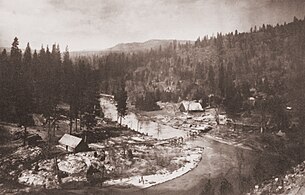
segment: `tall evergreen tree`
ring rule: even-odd
[[[211,91],[209,92],[213,93],[215,89],[215,74],[214,69],[210,64],[208,71],[208,80],[210,87]]]
[[[11,94],[10,93],[11,91],[9,87],[10,87],[9,67],[10,66],[6,49],[4,49],[1,54],[0,57],[0,100],[0,119],[3,120],[7,120],[9,113],[9,108],[11,101],[10,96]]]
[[[62,69],[62,91],[64,99],[65,102],[69,104],[69,112],[70,130],[70,134],[72,133],[73,127],[73,120],[77,118],[78,100],[79,97],[77,93],[77,82],[76,71],[70,58],[68,46],[67,46],[64,53],[63,58]]]
[[[224,84],[225,80],[224,82],[225,77],[224,79],[225,75],[224,70],[223,63],[220,63],[219,70],[219,74],[218,79],[219,77],[219,84],[218,82],[220,93],[220,94],[223,98],[225,94],[225,82]]]
[[[24,145],[26,139],[27,131],[27,127],[32,123],[31,116],[33,106],[32,95],[32,89],[31,85],[32,85],[29,74],[31,63],[31,50],[29,44],[28,44],[26,49],[24,58],[22,62],[21,61],[22,56],[21,51],[18,47],[18,40],[16,37],[12,45],[11,54],[11,61],[12,65],[16,68],[16,74],[15,97],[14,101],[16,114],[17,119],[19,124],[24,127]]]
[[[9,91],[8,95],[10,100],[9,105],[10,106],[9,111],[10,120],[15,122],[16,110],[16,104],[18,96],[20,92],[21,88],[20,83],[21,85],[21,77],[20,79],[21,73],[22,55],[21,51],[18,46],[19,46],[19,41],[17,37],[15,37],[13,42],[12,45],[10,55],[10,64],[8,72],[9,76],[8,80],[8,84],[7,88]]]
[[[89,78],[84,94],[84,99],[83,99],[85,103],[84,106],[84,113],[82,119],[84,126],[86,126],[87,130],[90,130],[96,125],[97,121],[96,117],[98,117],[101,115],[101,111],[99,99],[99,91],[98,76],[97,71],[90,70],[90,74]]]

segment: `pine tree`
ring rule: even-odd
[[[22,56],[21,51],[18,47],[18,40],[16,37],[12,45],[11,54],[11,60],[13,64],[16,69],[16,76],[15,101],[16,115],[19,125],[23,126],[24,128],[24,146],[25,144],[27,133],[27,127],[31,125],[32,119],[31,121],[32,106],[33,108],[32,90],[31,86],[32,84],[30,79],[29,74],[31,63],[31,50],[29,44],[28,44],[26,49],[24,58],[22,62],[21,63],[21,58]]]
[[[11,92],[9,86],[10,82],[9,71],[9,63],[7,54],[6,49],[4,49],[1,54],[0,57],[0,100],[0,119],[3,120],[7,120],[7,118],[10,112],[9,111],[9,105],[11,102],[9,96],[10,98],[10,94],[9,93]]]
[[[208,71],[208,80],[210,87],[210,92],[213,93],[215,89],[215,73],[213,68],[210,64]]]
[[[52,125],[54,130],[55,126],[55,123],[57,119],[58,115],[57,105],[59,104],[58,91],[58,86],[55,84],[57,83],[56,79],[56,68],[54,64],[52,63],[54,59],[48,47],[49,46],[47,46],[44,58],[42,60],[42,69],[43,67],[41,84],[42,88],[42,110],[41,110],[43,114],[46,119],[48,126],[48,136],[49,140],[47,141],[51,141],[51,136],[50,136]]]
[[[36,57],[34,52],[33,59],[33,65],[35,72],[35,80],[34,84],[35,90],[35,109],[37,113],[44,113],[44,107],[45,97],[44,92],[45,94],[46,73],[45,75],[46,67],[46,52],[43,46],[42,46],[37,56],[37,60],[36,62]]]
[[[18,96],[18,93],[21,88],[20,85],[21,81],[20,79],[21,73],[21,69],[22,59],[21,61],[22,55],[21,50],[18,48],[19,42],[17,37],[15,37],[13,42],[12,44],[10,56],[10,64],[9,68],[8,73],[9,76],[7,89],[9,90],[8,95],[10,100],[8,103],[9,107],[10,106],[8,114],[11,118],[8,120],[15,121],[16,119],[16,104]]]
[[[51,55],[52,69],[52,75],[53,91],[55,100],[57,103],[64,98],[61,92],[62,84],[62,66],[60,50],[59,45],[53,44],[52,47]]]
[[[15,37],[13,42],[12,45],[11,49],[10,58],[11,65],[14,69],[13,74],[16,74],[13,76],[20,76],[21,70],[20,72],[21,67],[21,63],[22,53],[20,49],[18,48],[19,42],[18,38],[16,37]]]
[[[69,104],[69,110],[70,130],[70,134],[72,133],[73,125],[73,120],[77,118],[78,99],[79,97],[77,93],[77,81],[76,72],[73,66],[73,64],[70,58],[68,46],[67,46],[64,53],[62,67],[63,67],[62,78],[62,91],[64,99],[65,102]]]
[[[89,66],[85,60],[81,59],[79,59],[77,72],[76,75],[76,92],[77,96],[75,105],[76,105],[75,109],[76,113],[76,119],[75,126],[77,131],[77,118],[81,119],[80,120],[80,124],[79,125],[81,129],[82,127],[82,118],[84,115],[86,111],[87,103],[86,94],[86,90],[88,85],[90,74],[90,70]]]
[[[90,75],[88,79],[89,79],[84,93],[84,99],[85,103],[84,112],[82,119],[84,126],[86,126],[87,130],[90,130],[96,125],[97,121],[96,117],[98,117],[101,115],[101,111],[99,99],[99,92],[98,75],[96,71],[90,70]]]
[[[195,47],[199,47],[201,42],[200,41],[200,37],[198,37],[195,42]]]
[[[225,85],[224,81],[225,77],[224,79],[225,76],[224,73],[225,75],[224,70],[223,63],[221,63],[219,69],[219,74],[218,79],[219,77],[219,84],[218,82],[220,93],[220,94],[223,98],[225,94]]]
[[[33,54],[32,61],[31,70],[33,93],[33,112],[35,113],[39,113],[40,104],[39,103],[40,99],[39,98],[39,79],[38,75],[39,73],[39,62],[38,55],[36,50],[35,49]]]

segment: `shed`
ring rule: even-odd
[[[69,151],[70,152],[77,152],[84,151],[88,150],[88,146],[87,143],[85,143],[83,139],[69,134],[64,134],[59,141],[59,144],[65,148],[65,150]]]
[[[204,111],[200,103],[193,101],[182,101],[179,107],[180,111],[183,112],[199,112]]]

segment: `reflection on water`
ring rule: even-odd
[[[169,126],[163,125],[156,122],[150,121],[147,119],[143,118],[139,119],[139,118],[136,114],[129,112],[122,120],[122,125],[125,125],[134,130],[148,135],[158,139],[166,139],[176,137],[186,137],[187,133],[185,131],[173,128]],[[114,121],[118,121],[118,117],[115,105],[111,102],[111,100],[105,98],[101,98],[101,105],[106,118],[108,118]]]
[[[189,143],[195,146],[200,146],[205,148],[202,155],[202,159],[198,166],[192,171],[180,177],[173,180],[144,190],[134,189],[123,190],[114,188],[100,189],[100,194],[131,194],[135,195],[140,194],[156,194],[177,195],[182,194],[202,195],[207,194],[220,195],[235,194],[233,195],[245,194],[255,185],[272,176],[285,171],[287,167],[291,166],[288,161],[284,160],[279,157],[240,148],[204,138],[199,138]],[[177,129],[150,121],[144,118],[139,119],[134,113],[129,113],[122,121],[123,124],[135,130],[149,135],[159,139],[165,139],[175,137],[186,137],[186,132],[182,130]],[[115,121],[117,120],[116,108],[109,100],[102,98],[101,103],[105,116]]]

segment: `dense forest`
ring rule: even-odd
[[[39,51],[32,52],[29,43],[23,53],[18,47],[19,43],[17,36],[13,42],[10,52],[3,50],[0,56],[0,121],[14,122],[25,127],[25,132],[27,126],[32,125],[33,121],[31,117],[33,113],[43,114],[49,127],[53,127],[58,119],[63,116],[68,116],[70,120],[70,132],[72,129],[72,121],[80,118],[83,125],[90,129],[95,125],[95,117],[99,115],[100,110],[99,101],[99,78],[98,71],[91,69],[89,65],[86,61],[80,59],[77,63],[73,63],[70,58],[68,49],[61,55],[59,46],[54,44],[51,49],[42,47]],[[64,109],[65,105],[68,105],[68,109]]]
[[[0,57],[0,94],[0,116],[2,120],[18,122],[25,126],[29,113],[42,113],[50,122],[56,119],[62,103],[69,104],[69,115],[70,119],[82,118],[85,124],[89,126],[93,123],[91,116],[98,110],[98,96],[99,92],[113,94],[126,89],[129,101],[137,107],[144,110],[157,109],[156,101],[167,101],[178,102],[182,100],[202,100],[204,105],[212,96],[216,105],[221,105],[229,112],[234,113],[247,112],[253,110],[253,105],[249,104],[249,98],[255,99],[255,107],[264,113],[270,114],[279,128],[286,128],[291,125],[286,111],[286,107],[291,107],[297,119],[305,119],[305,113],[303,109],[305,102],[304,94],[305,90],[305,72],[304,68],[305,56],[305,21],[294,18],[293,22],[287,24],[265,25],[251,28],[249,32],[232,32],[225,34],[219,33],[215,36],[199,38],[194,42],[185,42],[173,41],[165,47],[137,52],[123,53],[115,52],[105,55],[81,56],[70,59],[68,49],[61,54],[58,45],[53,45],[51,49],[42,47],[39,51],[32,52],[29,43],[23,54],[18,47],[18,39],[15,38],[10,51],[3,50]],[[299,120],[300,124],[305,120]]]

